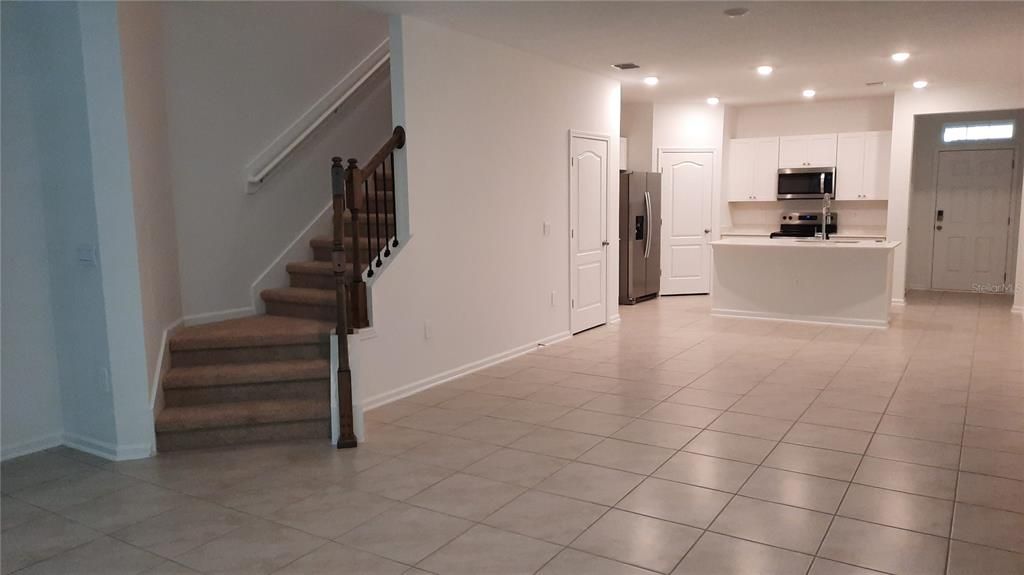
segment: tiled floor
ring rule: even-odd
[[[914,294],[887,331],[711,318],[704,297],[665,298],[622,310],[623,322],[594,330],[373,411],[367,441],[359,450],[343,451],[308,443],[162,456],[148,460],[111,464],[63,448],[3,463],[3,573],[208,573],[669,574],[1024,574],[1024,321],[1010,314],[1006,297]]]

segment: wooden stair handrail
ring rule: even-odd
[[[361,168],[356,159],[349,159],[346,167],[340,157],[332,157],[332,263],[336,297],[336,327],[338,354],[337,382],[338,386],[340,433],[337,445],[338,449],[357,447],[357,439],[354,430],[351,371],[347,337],[356,328],[369,326],[366,287],[363,280],[360,256],[360,238],[364,220],[359,217],[361,213],[365,213],[367,255],[366,266],[368,276],[374,276],[374,266],[382,266],[382,255],[378,245],[383,238],[383,257],[391,255],[391,247],[398,247],[396,190],[391,189],[392,199],[389,207],[387,186],[388,158],[390,162],[392,184],[395,180],[394,152],[405,146],[405,129],[401,126],[396,126],[391,136],[374,156]],[[345,248],[345,213],[350,213],[352,246],[352,272],[348,272],[348,258]],[[380,208],[381,192],[377,184],[377,169],[381,169],[381,180],[384,184],[384,214],[382,223]],[[376,223],[376,230],[371,222],[370,201],[372,197]],[[375,263],[373,257],[374,244],[379,248]],[[372,230],[377,232],[376,241],[370,242]],[[373,184],[371,197],[370,177]]]

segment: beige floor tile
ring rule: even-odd
[[[523,400],[518,400],[489,414],[493,417],[533,424],[547,424],[569,412],[571,408],[559,405]]]
[[[1024,515],[1006,511],[971,505],[967,504],[957,503],[954,511],[953,530],[953,538],[964,541],[984,545],[1018,553],[1024,553]]]
[[[684,447],[684,451],[750,463],[757,464],[762,462],[777,443],[773,441],[727,433],[705,430]]]
[[[682,447],[699,433],[700,429],[659,422],[638,419],[633,421],[615,433],[612,437],[623,440],[676,450]]]
[[[600,519],[577,539],[571,547],[614,560],[663,573],[669,572],[694,544],[701,533],[698,529],[613,509]]]
[[[487,417],[483,417],[451,431],[450,435],[467,439],[498,445],[507,445],[526,435],[537,428],[535,425],[511,420]]]
[[[546,424],[554,428],[606,437],[613,434],[632,421],[630,417],[595,412],[582,409],[576,409]]]
[[[871,487],[857,484],[852,484],[838,512],[842,516],[948,538],[953,512],[953,502],[945,500]]]
[[[0,500],[0,529],[5,530],[27,522],[36,519],[49,515],[49,513],[42,509],[31,505],[9,496],[3,496]]]
[[[528,367],[507,377],[509,380],[541,384],[552,384],[557,383],[569,377],[569,372],[558,370],[547,369],[536,367]]]
[[[52,511],[58,511],[114,492],[126,488],[143,485],[140,481],[123,475],[93,468],[90,468],[82,473],[63,477],[23,489],[15,493],[18,498],[35,506]]]
[[[881,572],[834,561],[820,557],[815,557],[808,575],[876,575],[881,574]]]
[[[395,501],[384,497],[351,489],[335,486],[323,490],[306,499],[279,509],[267,517],[278,523],[325,538],[335,538],[396,505]]]
[[[781,443],[773,451],[763,464],[770,467],[846,481],[852,479],[861,460],[859,455],[804,446]]]
[[[835,513],[847,489],[848,483],[846,482],[765,467],[760,467],[750,478],[740,491],[741,495],[828,513]]]
[[[671,575],[707,575],[790,574],[805,573],[812,559],[810,556],[714,533],[709,532],[704,534]]]
[[[403,505],[387,511],[354,529],[338,539],[340,543],[390,559],[408,564],[415,564],[469,529],[473,524],[469,521],[417,507]]]
[[[884,412],[888,402],[888,398],[875,395],[863,394],[841,391],[834,391],[830,389],[825,389],[812,404],[812,407],[828,407],[862,411],[879,414]]]
[[[537,575],[652,575],[654,572],[614,561],[572,549],[566,548],[539,571]]]
[[[423,561],[419,566],[428,571],[442,575],[477,575],[487,573],[499,573],[513,575],[534,573],[559,552],[561,547],[520,535],[484,526],[478,525]]]
[[[109,533],[186,504],[192,502],[192,498],[158,487],[146,484],[142,484],[120,490],[62,510],[60,514],[99,531]]]
[[[978,575],[1015,574],[1024,573],[1024,555],[958,541],[951,541],[947,575]]]
[[[878,433],[960,445],[963,427],[960,423],[952,423],[892,415],[884,415],[877,430]]]
[[[440,439],[417,446],[402,454],[401,458],[439,467],[455,470],[460,470],[480,460],[499,449],[496,445],[454,437],[445,437]]]
[[[782,395],[748,395],[732,406],[729,411],[744,413],[794,421],[798,419],[810,404],[814,398],[796,399]]]
[[[874,432],[881,418],[881,414],[829,406],[816,406],[812,404],[800,418],[800,422],[870,432]]]
[[[727,409],[743,396],[740,394],[693,388],[688,387],[680,390],[665,401],[673,403],[677,403],[722,410]]]
[[[350,486],[366,492],[377,494],[391,499],[404,500],[448,477],[453,474],[451,470],[401,459],[396,459],[381,464],[354,476],[346,483]]]
[[[373,409],[365,412],[364,416],[367,421],[391,423],[401,418],[415,413],[424,409],[424,405],[403,400],[399,400]]]
[[[783,442],[857,454],[863,454],[866,450],[873,434],[866,432],[797,422],[786,435]]]
[[[731,499],[731,494],[686,484],[654,478],[648,478],[625,497],[615,507],[629,511],[703,529],[708,526]]]
[[[427,489],[407,501],[412,504],[455,516],[476,521],[480,521],[522,493],[525,489],[518,486],[464,474],[457,474]]]
[[[793,424],[791,421],[733,412],[725,412],[710,425],[708,429],[761,438],[776,441],[781,440]]]
[[[533,487],[566,465],[570,461],[544,455],[512,449],[501,449],[467,468],[463,471],[468,474],[508,483],[512,483],[525,487]]]
[[[715,409],[667,402],[663,402],[646,412],[642,417],[644,419],[698,428],[708,427],[723,411]]]
[[[103,537],[21,570],[18,574],[33,575],[62,575],[102,574],[130,575],[142,573],[164,562],[163,558],[143,550],[107,537]]]
[[[228,572],[257,574],[272,573],[324,544],[325,540],[297,530],[267,522],[259,522],[243,527],[215,539],[178,557],[176,561],[202,572]]]
[[[635,474],[582,463],[570,463],[537,486],[539,490],[605,505],[613,505],[643,480],[643,476]]]
[[[966,426],[964,433],[963,445],[973,447],[977,447],[1020,454],[1024,454],[1024,433],[1012,431],[973,426]]]
[[[402,418],[396,421],[394,425],[436,433],[443,433],[450,432],[459,427],[480,418],[479,414],[430,407]]]
[[[956,501],[1021,513],[1024,513],[1024,482],[1016,480],[964,472],[960,472],[958,479]]]
[[[45,515],[21,524],[3,532],[0,548],[0,569],[5,575],[31,564],[54,556],[100,537],[100,533],[84,526],[53,514],[47,513]]]
[[[954,469],[958,467],[960,456],[960,446],[951,444],[875,433],[866,454],[873,457]]]
[[[579,407],[586,410],[629,417],[636,417],[658,404],[655,400],[608,394],[597,397]]]
[[[95,468],[87,464],[67,458],[53,452],[48,451],[35,453],[11,459],[0,463],[0,488],[5,493],[13,493],[31,487],[36,487],[53,480],[69,476],[77,476],[94,472]]]
[[[113,533],[113,537],[162,556],[173,558],[242,526],[251,523],[255,520],[237,512],[204,502],[193,502]]]
[[[554,404],[574,408],[578,407],[600,396],[600,393],[587,390],[561,386],[549,386],[530,395],[527,399],[531,401]]]
[[[399,575],[407,572],[408,566],[375,555],[332,542],[330,542],[284,567],[273,575]]]
[[[679,452],[657,470],[653,475],[660,478],[728,492],[735,493],[755,470],[756,465],[693,453]]]
[[[817,549],[833,516],[817,512],[738,496],[725,509],[708,529],[715,532],[779,547],[797,552],[813,554]]]
[[[584,453],[602,440],[601,437],[569,431],[544,428],[539,428],[509,445],[513,448],[564,458],[573,459]]]
[[[392,455],[397,455],[426,442],[441,437],[436,434],[395,425],[381,425],[369,427],[366,438],[363,442],[362,446],[381,453]]]
[[[519,381],[511,379],[501,379],[492,383],[478,387],[475,391],[476,393],[487,394],[500,397],[518,399],[522,399],[550,386],[547,384],[543,384],[531,382]]]
[[[956,472],[949,470],[901,462],[865,457],[854,478],[855,483],[938,498],[952,500],[955,494]]]
[[[964,447],[960,465],[962,470],[977,473],[1019,480],[1024,481],[1024,454],[1017,454],[1006,452],[1001,452],[975,447]]]
[[[426,406],[434,406],[457,397],[465,393],[465,390],[456,387],[440,386],[436,386],[431,388],[421,391],[405,398],[405,401]]]
[[[837,517],[831,526],[819,553],[823,557],[891,573],[943,574],[945,566],[947,544],[946,539],[900,529]]]
[[[603,441],[579,457],[578,461],[645,475],[650,474],[673,455],[674,451],[670,449],[638,444],[609,438]]]
[[[143,572],[144,575],[199,575],[199,572],[178,563],[168,560],[167,560]]]
[[[506,397],[502,397],[482,392],[469,391],[443,402],[438,405],[439,408],[481,415],[487,415],[513,402],[513,399]],[[484,386],[481,390],[486,390],[488,386]]]
[[[569,544],[607,511],[607,507],[556,495],[531,490],[526,492],[485,519],[484,523],[493,527],[562,545]]]

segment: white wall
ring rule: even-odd
[[[830,100],[735,107],[729,108],[732,119],[727,129],[727,139],[868,131],[889,131],[892,125],[893,97],[886,96],[873,98]],[[820,202],[779,201],[773,202],[729,202],[722,218],[722,227],[733,233],[751,233],[766,234],[779,229],[779,217],[782,212],[820,210]],[[840,234],[885,235],[887,212],[885,201],[837,201],[833,207],[839,215]]]
[[[0,392],[2,453],[3,459],[60,444],[63,431],[59,373],[56,362],[57,344],[51,298],[51,280],[47,234],[47,212],[43,186],[42,136],[37,129],[41,118],[34,88],[38,85],[41,66],[46,60],[39,44],[42,12],[33,12],[26,4],[2,3],[0,9],[2,28],[2,95],[0,99],[0,122],[2,126],[2,207],[2,274],[0,284],[2,316]]]
[[[896,93],[893,112],[893,134],[887,226],[887,233],[890,240],[903,242],[894,252],[893,299],[902,302],[906,287],[907,265],[907,243],[909,218],[915,115],[1009,109],[1024,107],[1024,84],[1019,83],[1010,85],[978,86],[944,89],[932,85],[923,90],[900,91]],[[1024,269],[1018,264],[1017,277],[1024,277]],[[1017,293],[1017,305],[1022,305],[1024,294]]]
[[[254,194],[247,194],[248,165],[388,36],[386,17],[341,3],[162,2],[164,63],[171,182],[173,186],[183,313],[193,320],[201,321],[254,312],[249,286],[330,201],[330,158],[335,155],[367,159],[391,133],[387,80],[372,82],[276,170]]]
[[[635,171],[653,171],[655,162],[652,158],[653,138],[653,104],[649,102],[623,102],[621,112],[621,136],[627,138],[629,151],[627,159],[627,169]]]
[[[181,294],[173,193],[171,179],[164,93],[165,89],[162,54],[163,47],[160,5],[156,3],[125,2],[118,4],[118,19],[121,38],[125,112],[131,167],[135,228],[141,232],[136,235],[141,293],[146,361],[150,395],[158,382],[156,370],[164,345],[164,332],[182,317]]]
[[[357,341],[357,377],[363,402],[374,406],[493,359],[527,349],[540,341],[569,333],[568,148],[570,128],[611,136],[609,172],[609,215],[618,201],[617,182],[620,88],[617,82],[409,17],[401,17],[392,27],[396,93],[396,121],[407,126],[406,160],[411,237],[382,275],[371,285],[373,337]],[[608,312],[611,317],[617,308],[617,249],[614,217],[609,217]],[[542,235],[544,222],[551,223],[550,236]],[[429,324],[431,339],[424,337],[424,324]]]
[[[1024,154],[1024,138],[1019,133],[1013,142],[946,144],[942,142],[942,130],[945,123],[1016,119],[1017,127],[1024,126],[1024,110],[1004,110],[1000,111],[925,115],[918,116],[915,122],[911,196],[907,248],[907,289],[929,289],[931,285],[931,267],[933,255],[936,162],[940,151],[963,149],[1000,149],[1011,148],[1015,149],[1016,167],[1013,175],[1010,214],[1013,218],[1008,255],[1008,283],[1015,281],[1015,275],[1020,207],[1020,190],[1024,163],[1021,159]]]
[[[893,100],[892,95],[874,98],[823,100],[767,105],[758,105],[735,107],[736,117],[734,127],[728,138],[743,138],[867,131],[886,131],[891,129],[892,122]]]

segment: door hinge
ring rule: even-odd
[[[575,162],[575,157],[571,156],[570,158],[570,162],[571,166],[573,166]]]
[[[571,299],[571,308],[575,309],[574,308],[574,299]]]
[[[571,229],[570,232],[570,238],[574,238],[574,229]]]

